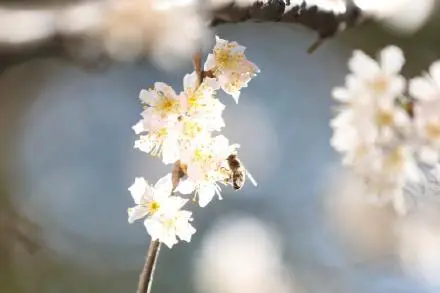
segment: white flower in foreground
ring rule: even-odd
[[[158,240],[166,245],[171,249],[174,244],[178,243],[177,237],[186,242],[190,242],[192,235],[196,232],[195,228],[191,225],[192,217],[192,213],[181,209],[181,207],[185,204],[187,200],[181,199],[174,201],[164,209],[162,213],[153,216],[146,219],[144,223],[148,233],[149,233],[153,241]]]
[[[148,182],[143,178],[139,177],[135,178],[134,184],[128,189],[133,197],[136,206],[128,209],[128,221],[131,223],[146,216],[151,216],[160,213],[178,197],[170,197],[172,189],[171,174],[168,174],[157,181],[154,187],[148,184]]]
[[[414,122],[417,133],[421,140],[421,146],[419,150],[419,154],[422,161],[432,165],[438,163],[440,156],[440,60],[431,64],[429,73],[423,77],[419,77],[415,78],[410,81],[409,89],[410,93],[416,100],[414,104]]]
[[[247,59],[244,53],[245,47],[241,46],[235,42],[229,42],[216,36],[216,43],[212,54],[208,55],[206,62],[203,70],[212,72],[217,78],[222,89],[227,93],[233,96],[234,100],[238,103],[238,99],[242,88],[247,86],[248,83],[259,71],[258,67]]]
[[[225,137],[220,135],[213,138],[208,137],[192,149],[188,149],[182,156],[181,160],[187,167],[187,179],[182,181],[179,185],[176,190],[183,194],[189,194],[195,191],[195,194],[201,207],[205,207],[213,198],[216,194],[221,199],[219,182],[224,183],[229,177],[228,169],[225,166],[227,157],[239,147],[237,144],[229,145],[229,140]]]
[[[372,95],[374,99],[395,98],[404,93],[406,80],[399,74],[401,69],[405,62],[405,58],[401,49],[395,46],[388,46],[381,51],[379,57],[379,63],[361,51],[359,50],[354,51],[352,58],[349,61],[349,67],[356,79],[353,82],[357,84],[354,88],[362,94]]]
[[[158,240],[171,248],[177,242],[177,237],[185,241],[189,242],[195,230],[189,222],[192,221],[191,212],[180,209],[189,201],[183,198],[171,195],[172,189],[172,175],[169,174],[158,180],[154,187],[149,185],[143,178],[136,178],[134,183],[129,190],[137,206],[128,209],[128,220],[130,224],[137,220],[146,217],[144,224],[148,232],[153,240]]]

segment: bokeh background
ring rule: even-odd
[[[215,292],[388,293],[438,292],[438,287],[404,268],[391,236],[393,217],[388,211],[360,207],[352,200],[340,201],[339,195],[356,197],[356,188],[345,184],[348,179],[340,180],[339,156],[331,149],[329,119],[333,116],[331,93],[332,87],[342,84],[347,71],[346,64],[352,50],[359,48],[371,54],[391,43],[404,48],[408,62],[404,70],[406,77],[418,74],[440,56],[439,13],[435,11],[425,25],[416,31],[406,32],[373,23],[352,30],[327,42],[314,55],[308,55],[305,50],[315,39],[314,33],[300,27],[276,24],[237,24],[219,26],[215,32],[223,38],[236,41],[248,47],[247,56],[260,67],[261,72],[243,92],[238,106],[227,96],[220,96],[225,105],[226,134],[232,141],[240,143],[242,160],[260,184],[256,189],[250,183],[237,193],[225,187],[224,198],[203,209],[195,209],[195,225],[198,231],[190,244],[183,243],[170,250],[165,247],[161,250],[153,291],[170,293]],[[10,293],[89,292],[134,292],[149,240],[142,223],[128,225],[126,209],[133,204],[127,189],[138,175],[154,181],[169,171],[160,162],[132,148],[135,136],[130,127],[138,120],[141,107],[137,98],[139,91],[157,81],[164,81],[181,90],[183,74],[193,71],[189,57],[170,71],[149,62],[135,63],[117,62],[103,69],[91,70],[59,58],[1,53],[0,65],[0,292]],[[436,236],[427,233],[433,251],[440,251]],[[439,263],[430,270],[440,277]],[[410,234],[409,239],[422,239],[423,235]],[[351,237],[342,236],[344,228]],[[415,240],[410,247],[419,247]]]

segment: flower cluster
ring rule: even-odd
[[[330,143],[339,152],[343,154],[343,164],[353,169],[355,173],[362,177],[368,190],[369,197],[380,203],[392,203],[398,212],[403,214],[408,211],[403,189],[407,185],[419,182],[423,175],[422,166],[434,167],[439,163],[440,149],[440,61],[433,63],[428,74],[407,81],[400,73],[405,61],[403,52],[395,46],[389,46],[382,50],[377,61],[360,51],[355,51],[349,62],[350,73],[346,78],[345,86],[334,88],[333,96],[340,104],[338,115],[330,122],[334,133]]]
[[[216,96],[219,89],[223,90],[238,102],[240,91],[260,70],[244,55],[245,47],[216,37],[216,44],[212,53],[208,54],[204,69],[198,68],[183,78],[183,91],[178,93],[170,86],[161,82],[156,82],[153,88],[141,91],[140,99],[144,107],[142,118],[133,128],[134,132],[140,136],[133,146],[142,151],[161,158],[164,164],[173,164],[173,171],[158,181],[153,188],[142,178],[137,178],[129,189],[137,206],[129,209],[129,223],[146,216],[145,225],[153,240],[159,240],[171,248],[177,241],[177,237],[188,242],[196,231],[191,224],[192,213],[181,209],[189,200],[174,194],[178,192],[185,196],[192,194],[202,208],[206,206],[216,195],[221,199],[220,193],[221,189],[219,184],[230,184],[236,187],[238,179],[243,180],[248,174],[236,157],[239,144],[230,144],[228,139],[218,133],[225,125],[222,114],[225,107]]]

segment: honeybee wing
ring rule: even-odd
[[[256,188],[258,185],[257,181],[256,181],[249,171],[246,170],[246,174],[249,179]]]
[[[256,187],[258,186],[258,183],[257,182],[252,175],[248,170],[243,164],[242,162],[242,165],[244,169],[247,176],[253,185]]]

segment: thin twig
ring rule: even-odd
[[[203,79],[204,75],[203,77],[202,60],[202,53],[203,52],[199,51],[195,53],[193,57],[193,64],[195,71],[197,75],[198,81],[198,85],[200,85],[202,83]]]
[[[160,243],[157,239],[156,241],[151,241],[148,249],[144,266],[139,278],[139,282],[137,290],[137,293],[150,293],[153,281],[154,273],[160,249]],[[204,73],[202,67],[202,55],[201,51],[199,51],[193,55],[193,63],[195,71],[197,75],[198,83],[197,87],[201,84],[204,78]],[[186,173],[185,166],[181,165],[179,160],[174,164],[172,173],[173,175],[173,191],[177,186],[180,180]]]
[[[150,293],[153,281],[154,273],[159,253],[160,249],[160,243],[157,239],[156,241],[151,241],[148,249],[146,258],[144,266],[139,278],[139,282],[138,286],[137,293]]]

